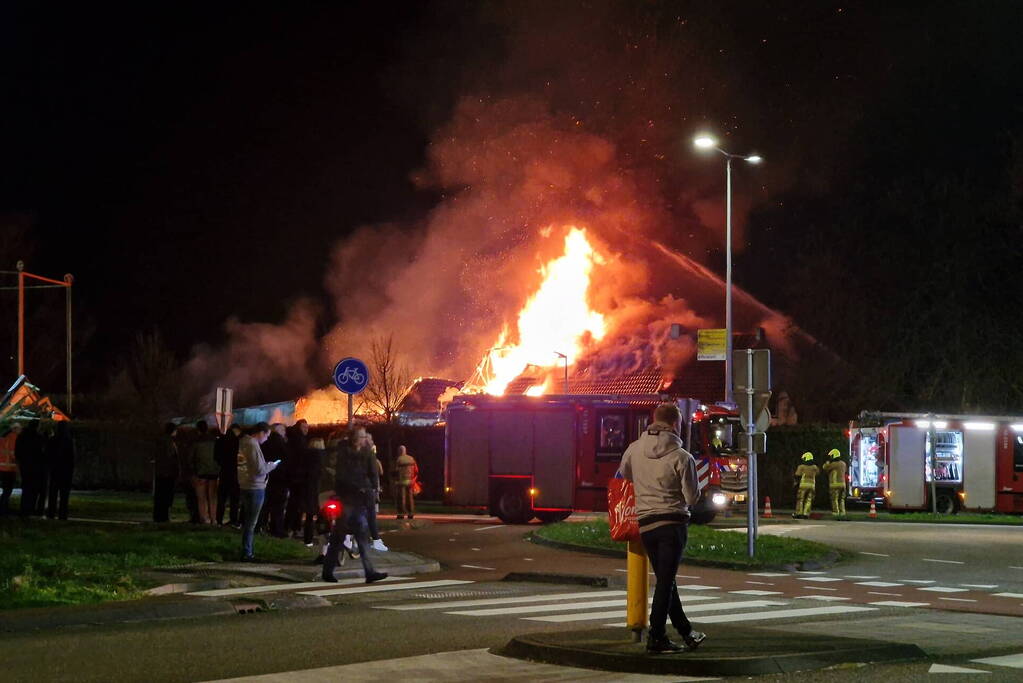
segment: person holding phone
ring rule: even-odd
[[[280,459],[267,463],[260,447],[269,437],[272,428],[265,422],[260,422],[248,431],[250,432],[241,438],[237,457],[239,486],[242,494],[243,533],[242,540],[243,561],[250,562],[254,561],[254,536],[255,528],[264,501],[268,475],[281,464]]]

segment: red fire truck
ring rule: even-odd
[[[849,494],[852,499],[868,502],[872,499],[892,510],[932,510],[931,490],[934,489],[934,506],[939,513],[950,514],[963,510],[1023,513],[1023,417],[872,412],[864,411],[859,420],[849,423],[850,459]]]
[[[487,508],[506,523],[526,523],[535,516],[545,523],[566,519],[574,511],[605,511],[607,507],[607,482],[616,472],[625,449],[651,423],[653,408],[666,399],[657,395],[643,396],[575,395],[530,397],[515,396],[462,395],[455,398],[447,409],[445,459],[445,499],[448,504]],[[684,417],[683,434],[687,448],[696,458],[704,494],[692,514],[695,522],[708,523],[717,512],[734,503],[746,502],[746,458],[738,450],[740,424],[737,414],[717,406],[705,406],[692,399],[677,400]]]

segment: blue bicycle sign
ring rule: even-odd
[[[369,374],[366,364],[358,359],[350,357],[343,359],[336,364],[333,373],[334,385],[342,392],[348,394],[357,394],[363,391],[368,384]]]

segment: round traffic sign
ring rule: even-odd
[[[342,392],[348,394],[358,394],[366,388],[369,378],[368,368],[364,362],[356,358],[349,357],[343,359],[336,364],[333,373],[334,385]]]

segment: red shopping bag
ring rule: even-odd
[[[608,515],[611,539],[618,541],[640,541],[640,535],[635,508],[635,495],[633,483],[629,480],[616,477],[608,481]]]

